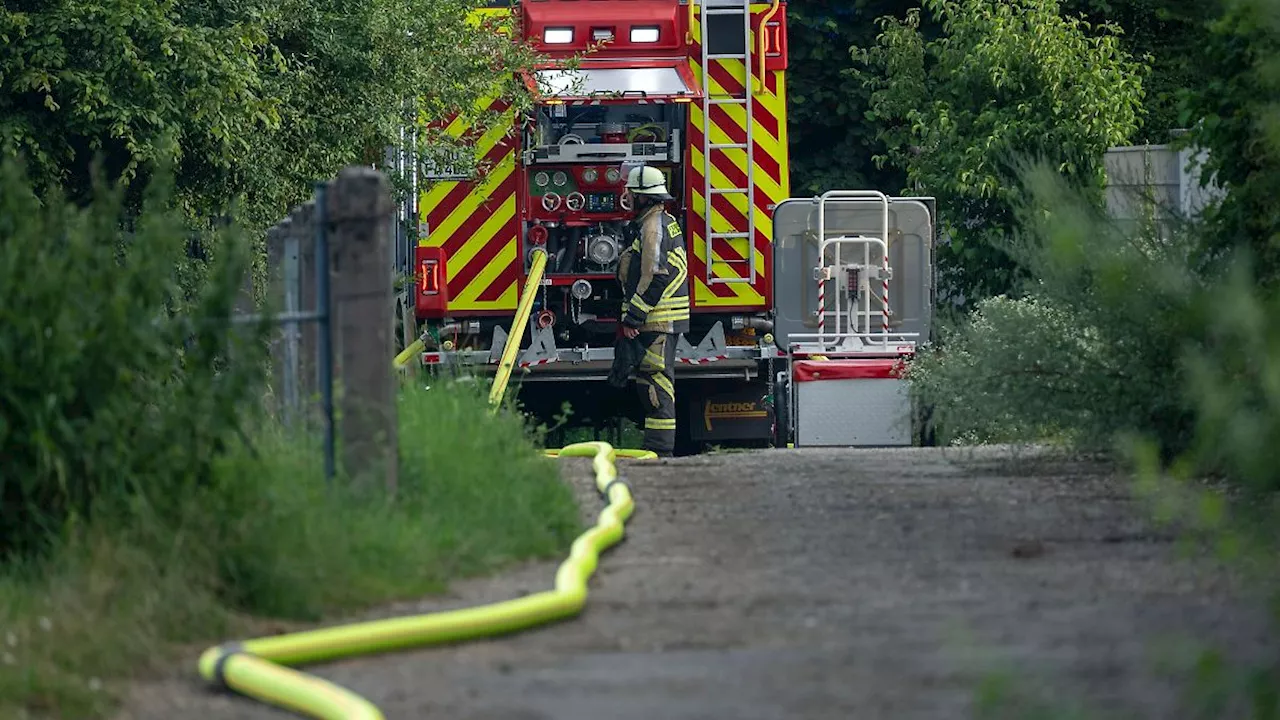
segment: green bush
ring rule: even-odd
[[[573,492],[558,476],[557,461],[542,456],[523,417],[507,409],[490,414],[485,389],[456,380],[403,389],[400,396],[400,486],[397,495],[360,491],[342,475],[326,482],[315,437],[283,431],[260,404],[265,326],[243,328],[229,324],[247,263],[246,245],[232,228],[212,236],[213,258],[203,267],[186,258],[188,230],[166,204],[167,188],[160,183],[149,189],[147,209],[136,222],[122,214],[119,192],[103,189],[85,209],[33,195],[16,163],[0,168],[0,456],[0,523],[5,553],[0,575],[0,716],[98,717],[114,708],[122,683],[138,671],[196,660],[174,652],[185,642],[216,642],[230,635],[261,634],[368,605],[439,591],[448,581],[528,558],[547,558],[564,553],[581,526]]]
[[[0,575],[0,628],[10,635],[0,661],[21,671],[0,673],[0,716],[13,716],[19,709],[49,717],[101,717],[115,706],[124,681],[139,671],[194,662],[190,643],[269,633],[373,604],[438,592],[454,579],[490,571],[523,559],[561,557],[582,526],[572,490],[558,478],[557,461],[540,455],[521,416],[508,412],[488,414],[485,394],[473,386],[452,383],[429,388],[406,388],[401,395],[401,488],[394,503],[381,495],[356,492],[340,477],[326,484],[317,443],[270,426],[228,443],[227,451],[211,465],[211,483],[196,489],[167,518],[135,516],[129,525],[99,520],[69,532],[48,561],[8,565]],[[188,654],[175,654],[179,643]]]
[[[1215,155],[1210,165],[1227,185],[1228,195],[1202,215],[1170,222],[1166,228],[1126,227],[1109,220],[1049,168],[1024,171],[1031,194],[1019,210],[1020,235],[1009,246],[1031,278],[1015,298],[985,299],[969,321],[952,330],[911,369],[912,384],[926,401],[936,402],[940,436],[967,441],[1064,439],[1074,447],[1112,450],[1135,471],[1137,488],[1159,520],[1171,522],[1190,539],[1208,541],[1270,597],[1275,620],[1280,621],[1280,469],[1274,458],[1280,439],[1280,254],[1280,221],[1275,202],[1280,166],[1280,65],[1273,50],[1280,39],[1280,17],[1275,0],[1229,2],[1208,39],[1204,82],[1185,107],[1200,121],[1191,137]],[[1279,659],[1273,655],[1247,664],[1205,644],[1188,665],[1176,668],[1186,717],[1262,719],[1280,717]]]
[[[924,194],[937,198],[940,231],[949,239],[937,246],[937,295],[968,308],[987,296],[1011,291],[1027,272],[1002,250],[1002,239],[1016,228],[1015,208],[1027,197],[1015,162],[1021,154],[1039,154],[1078,186],[1100,197],[1105,179],[1101,155],[1108,147],[1125,142],[1138,128],[1144,96],[1143,82],[1150,73],[1146,58],[1132,58],[1122,45],[1117,25],[1091,25],[1065,11],[1058,0],[924,0],[901,17],[887,16],[876,20],[882,30],[874,46],[850,49],[857,64],[847,74],[870,91],[868,114],[885,151],[872,157],[877,166],[892,165],[906,174],[905,194]]]
[[[1205,326],[1217,316],[1211,283],[1188,265],[1197,237],[1192,226],[1175,226],[1162,233],[1116,224],[1045,166],[1029,166],[1023,173],[1030,200],[1021,210],[1021,230],[1006,247],[1034,279],[1019,297],[1000,296],[981,301],[968,322],[944,332],[938,346],[922,354],[911,373],[916,390],[936,406],[934,415],[941,439],[964,437],[986,441],[1037,440],[1054,435],[1081,447],[1111,449],[1117,433],[1131,432],[1154,436],[1167,456],[1187,446],[1192,426],[1181,359],[1183,345],[1202,339]]]
[[[1203,49],[1208,82],[1183,97],[1189,120],[1201,119],[1189,137],[1210,153],[1209,170],[1217,172],[1229,193],[1199,216],[1126,226],[1108,219],[1089,197],[1046,166],[1024,166],[1020,174],[1030,194],[1018,207],[1019,234],[1006,244],[1030,278],[1015,298],[986,299],[970,321],[947,333],[941,347],[925,355],[913,370],[917,390],[936,403],[942,435],[980,439],[1036,439],[1048,433],[1062,435],[1078,445],[1112,448],[1118,436],[1150,440],[1160,461],[1194,457],[1195,472],[1221,472],[1242,486],[1270,492],[1280,488],[1253,464],[1263,457],[1254,453],[1269,443],[1269,367],[1278,348],[1269,344],[1276,267],[1273,256],[1280,229],[1274,209],[1259,199],[1271,199],[1280,163],[1280,65],[1271,51],[1280,39],[1275,0],[1242,0],[1224,5]]]
[[[161,180],[148,189],[146,211],[127,234],[119,189],[101,187],[89,208],[68,205],[58,193],[38,199],[18,162],[5,161],[0,171],[0,381],[0,553],[23,553],[44,549],[70,517],[88,518],[96,509],[127,504],[140,511],[165,513],[197,484],[208,480],[208,465],[237,431],[239,410],[257,394],[261,375],[257,353],[256,332],[229,332],[228,325],[248,257],[234,229],[219,233],[212,244],[220,251],[195,287],[181,281],[193,275],[185,252],[190,233],[168,202],[168,188]]]

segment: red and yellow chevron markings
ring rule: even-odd
[[[699,104],[691,104],[689,187],[688,196],[691,255],[690,272],[693,307],[724,309],[764,309],[769,307],[771,276],[772,207],[790,195],[787,143],[785,73],[781,70],[761,70],[755,54],[759,51],[758,26],[760,16],[769,12],[769,6],[752,7],[757,29],[753,31],[751,81],[746,85],[747,71],[741,60],[710,60],[702,90],[712,97],[741,96],[745,89],[752,92],[754,174],[755,238],[716,239],[708,257],[706,231],[702,144],[709,123],[712,143],[746,143],[746,107],[732,104],[712,106],[708,119]],[[739,192],[713,195],[711,226],[717,232],[742,232],[747,226],[747,197]],[[730,149],[713,152],[711,184],[712,188],[747,187],[746,150]],[[693,13],[691,65],[696,77],[704,78],[700,64],[702,49],[697,40],[702,35],[697,12]],[[756,283],[707,283],[707,264],[715,278],[749,277],[749,267],[743,262],[753,252],[757,270]]]
[[[490,111],[502,112],[505,119],[479,135],[469,128],[462,117],[454,118],[445,129],[449,135],[472,142],[480,162],[489,168],[481,180],[440,180],[429,186],[420,199],[421,216],[426,225],[426,236],[418,242],[424,246],[443,247],[448,265],[449,311],[490,312],[513,311],[516,307],[522,264],[519,260],[519,224],[517,212],[518,178],[516,156],[518,140],[513,109],[504,101],[494,101],[488,105]]]

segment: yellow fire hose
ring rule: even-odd
[[[508,339],[503,351],[490,393],[490,405],[495,407],[500,404],[503,397],[520,348],[526,326],[531,314],[533,301],[541,285],[547,259],[545,250],[537,247],[533,252],[533,259],[528,278],[522,293]],[[393,366],[398,369],[404,367],[414,355],[424,349],[426,343],[420,338],[409,345],[394,358]]]
[[[395,357],[393,363],[394,367],[398,369],[404,367],[409,361],[413,355],[423,350],[425,346],[423,339],[419,338],[409,345],[400,353]]]
[[[228,643],[207,649],[199,658],[198,671],[206,681],[267,703],[322,720],[385,720],[380,710],[369,701],[337,685],[286,666],[377,652],[446,643],[511,632],[577,615],[586,602],[588,580],[595,571],[600,553],[616,544],[623,536],[625,523],[635,508],[628,486],[617,477],[616,458],[653,459],[658,456],[651,451],[615,448],[597,440],[544,451],[548,457],[592,457],[596,487],[607,502],[596,523],[573,542],[569,555],[557,569],[553,590],[482,606],[408,617],[394,618]],[[545,251],[537,251],[490,397],[494,407],[501,401],[546,263]],[[401,366],[424,345],[418,339],[395,358],[395,366]]]
[[[541,285],[547,259],[545,248],[536,248],[533,253],[533,260],[528,279],[522,294],[508,340],[501,358],[490,396],[491,405],[499,404],[506,389],[532,308],[533,299]],[[423,350],[426,344],[420,338],[409,345],[394,358],[393,365],[398,369],[404,367],[413,355]]]
[[[495,376],[489,399],[491,406],[495,407],[500,404],[506,388],[532,308],[533,299],[540,288],[547,257],[545,250],[538,248],[534,250],[533,259],[528,278],[523,291],[512,327],[501,357],[499,367]]]
[[[609,504],[599,514],[597,524],[578,537],[556,573],[553,590],[483,606],[259,638],[209,648],[199,659],[199,673],[208,681],[265,702],[323,720],[384,720],[381,711],[367,700],[333,683],[283,666],[376,652],[457,641],[506,633],[577,615],[586,602],[587,582],[596,569],[600,553],[616,544],[624,535],[624,525],[635,507],[628,486],[618,478],[615,461],[618,456],[649,459],[657,456],[648,451],[618,450],[603,442],[585,442],[546,452],[551,456],[592,456],[596,487]]]

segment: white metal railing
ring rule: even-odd
[[[891,273],[888,254],[889,224],[889,198],[882,192],[869,190],[832,190],[819,196],[818,223],[819,255],[815,278],[818,283],[818,342],[825,342],[826,330],[825,283],[832,278],[829,268],[843,269],[841,250],[843,245],[860,244],[863,250],[863,260],[861,267],[864,275],[859,281],[859,285],[866,284],[865,292],[861,293],[864,310],[859,312],[850,307],[852,330],[841,333],[841,304],[838,297],[835,306],[835,323],[838,336],[843,338],[858,332],[856,317],[860,315],[866,322],[863,334],[870,332],[870,286],[866,276],[871,266],[871,245],[878,245],[882,251],[881,273],[882,277],[882,288],[881,295],[882,333],[887,337],[889,333],[889,279]],[[843,236],[836,238],[826,238],[826,225],[827,203],[834,201],[861,201],[876,200],[881,204],[881,233],[879,238],[864,236]],[[832,267],[826,265],[826,248],[835,244],[835,254]]]
[[[857,282],[859,302],[855,303],[850,299],[847,321],[850,329],[842,333],[841,293],[837,293],[834,305],[835,319],[835,330],[838,335],[850,332],[871,333],[871,305],[870,280],[872,267],[869,261],[870,245],[880,246],[884,259],[879,273],[887,278],[890,269],[887,262],[887,245],[882,239],[866,236],[842,236],[824,239],[819,244],[819,256],[821,264],[813,270],[818,286],[818,333],[820,341],[826,337],[826,318],[825,285],[842,270],[858,274]],[[840,262],[840,251],[843,245],[860,245],[864,250],[865,264],[844,264]],[[889,310],[887,292],[881,295],[882,333],[887,335],[889,331]],[[825,265],[826,250],[835,245],[835,264]]]

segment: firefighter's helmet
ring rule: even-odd
[[[657,168],[646,165],[641,165],[630,169],[625,187],[633,193],[656,196],[665,200],[671,198],[666,188],[666,176]]]

